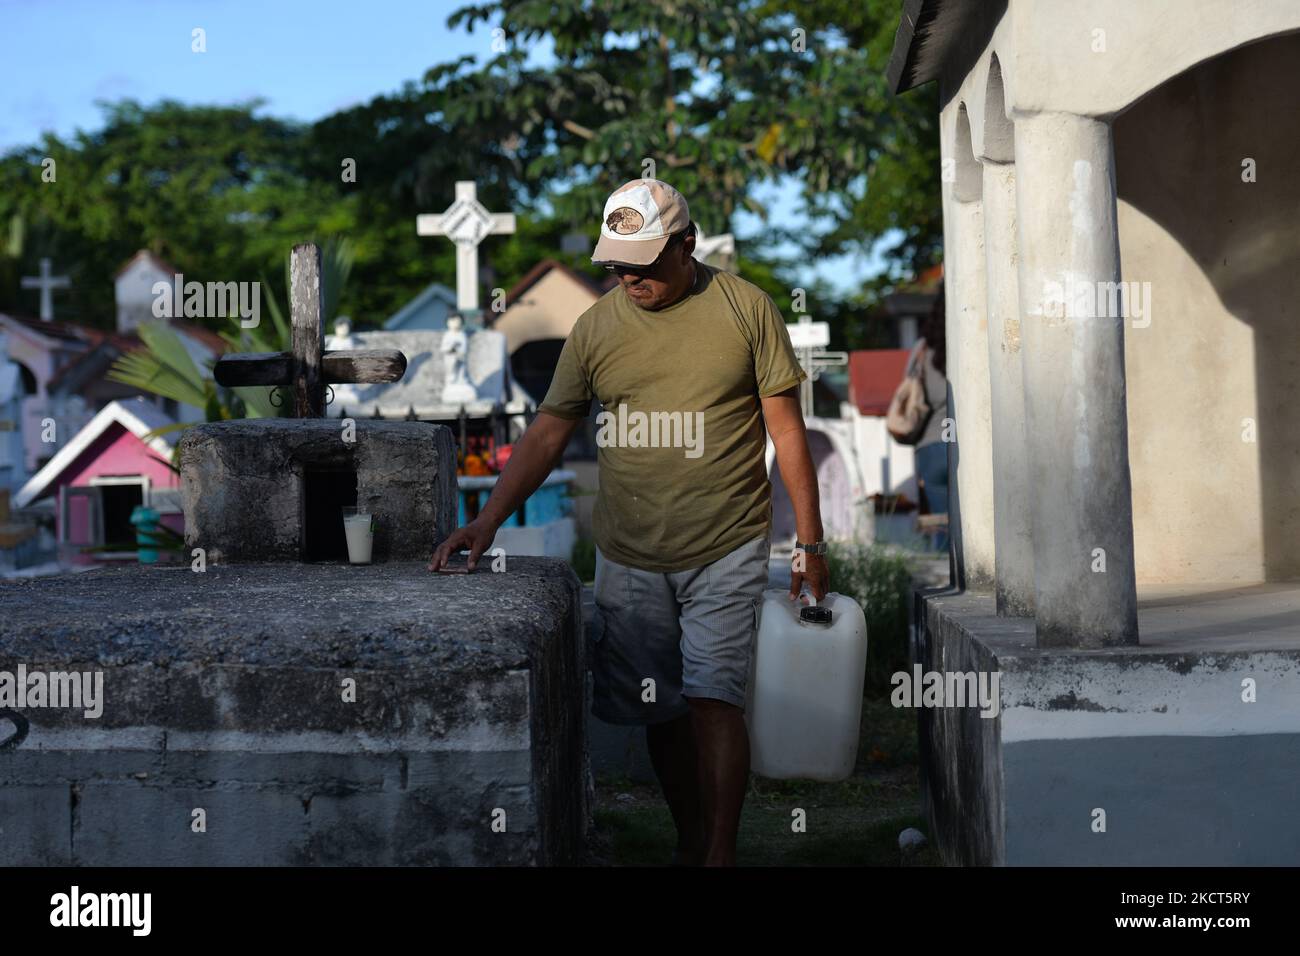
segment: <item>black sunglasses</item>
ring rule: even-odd
[[[676,246],[682,243],[687,233],[683,231],[672,235],[662,251],[651,264],[644,266],[635,266],[616,263],[605,264],[604,269],[608,272],[616,274],[625,273],[642,276],[652,273],[658,268],[666,254]]]

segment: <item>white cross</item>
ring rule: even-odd
[[[808,376],[800,385],[800,395],[802,410],[805,418],[813,415],[813,383],[824,369],[848,364],[847,352],[827,352],[818,350],[829,344],[829,324],[824,322],[812,322],[809,316],[803,314],[798,323],[787,327],[799,361]]]
[[[422,214],[417,216],[417,235],[444,235],[457,245],[457,306],[462,312],[475,313],[479,310],[478,282],[478,245],[489,234],[512,234],[517,226],[514,214],[496,214],[488,212],[476,198],[476,184],[472,181],[458,181],[455,185],[455,202],[442,214]]]
[[[51,271],[51,260],[43,257],[40,261],[40,277],[21,277],[21,287],[25,289],[36,288],[40,290],[40,311],[39,316],[42,321],[52,321],[54,317],[53,308],[52,291],[56,289],[65,289],[70,288],[69,278],[65,276],[52,276]]]

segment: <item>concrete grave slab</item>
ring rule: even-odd
[[[71,863],[90,865],[373,865],[556,864],[579,860],[589,819],[584,646],[578,581],[563,563],[547,558],[511,558],[506,572],[458,576],[430,575],[425,560],[369,566],[285,563],[165,567],[136,566],[0,583],[0,671],[103,671],[103,715],[89,720],[81,710],[28,707],[26,737],[0,755],[0,796],[5,832],[28,835],[0,841],[0,865]],[[207,833],[191,831],[191,812],[206,809]],[[347,680],[355,681],[355,703],[343,700]],[[504,811],[504,830],[492,829],[496,810]]]

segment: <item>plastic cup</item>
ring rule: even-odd
[[[347,506],[342,508],[344,528],[350,564],[370,564],[372,556],[374,521],[373,515],[368,510],[354,506]]]

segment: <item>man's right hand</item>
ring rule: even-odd
[[[452,553],[467,549],[470,553],[466,564],[471,571],[476,568],[478,560],[491,545],[495,537],[496,527],[480,517],[452,532],[448,537],[436,550],[431,558],[428,570],[437,572],[447,565]]]

